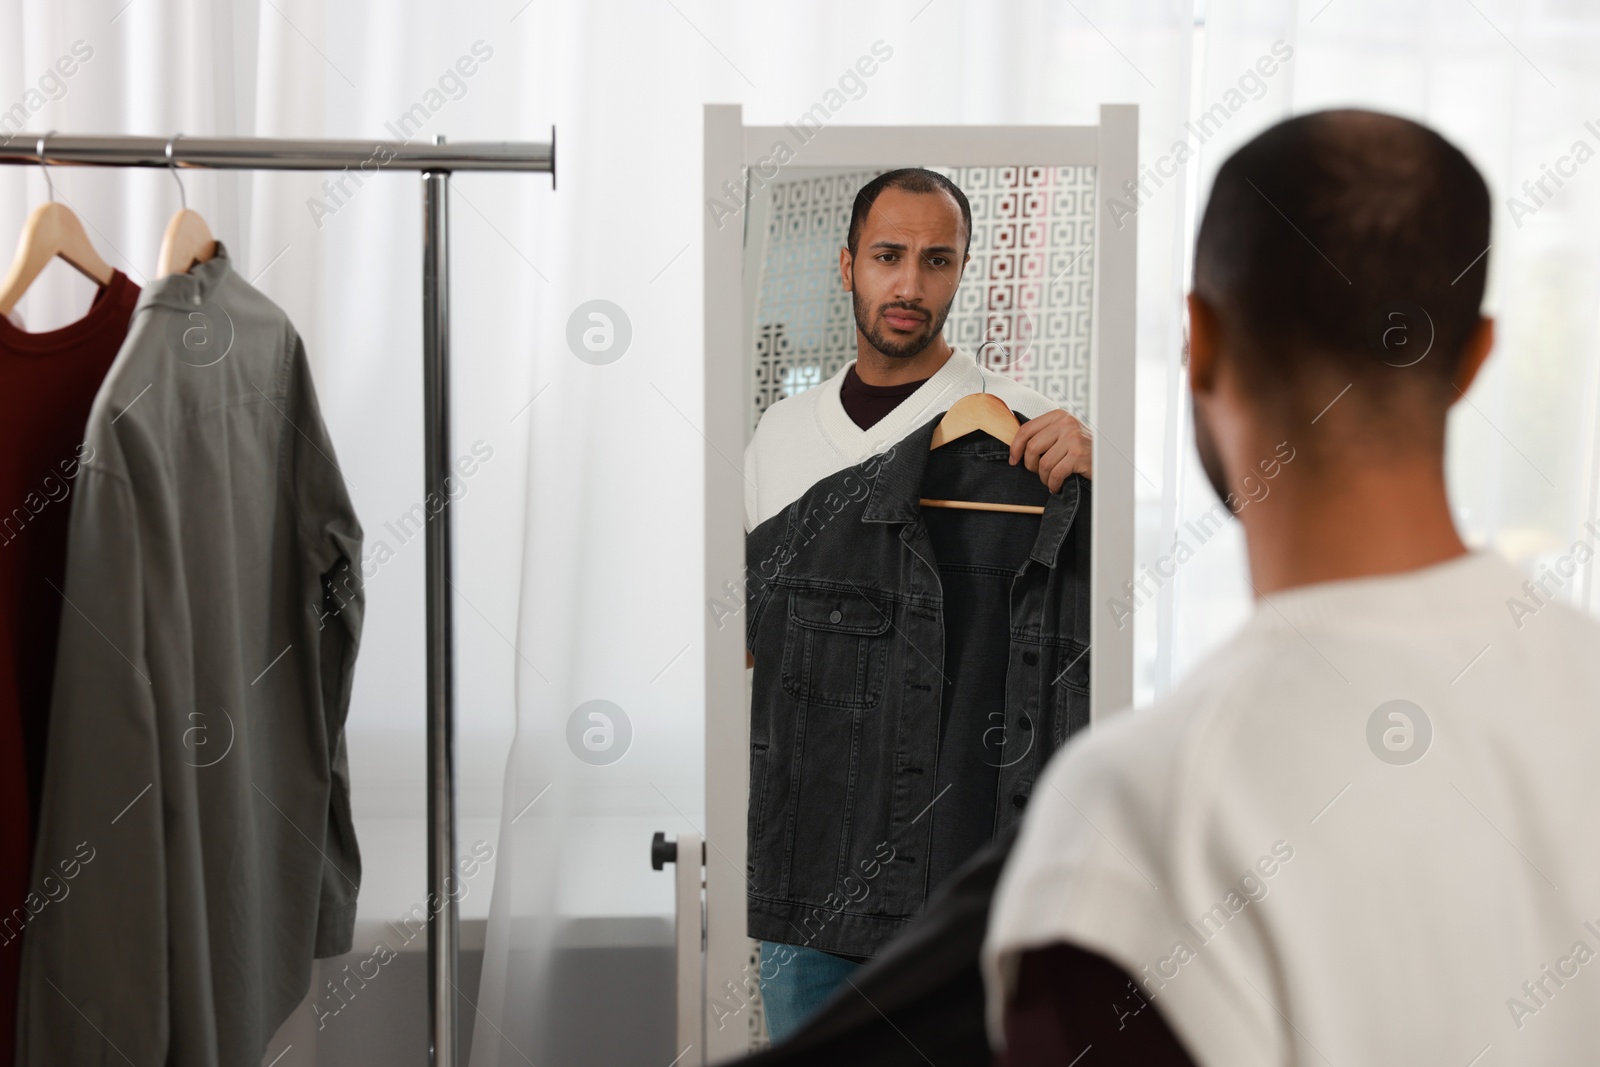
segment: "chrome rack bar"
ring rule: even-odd
[[[448,177],[453,171],[549,172],[555,187],[555,129],[549,142],[465,142],[446,146],[441,136],[433,144],[374,140],[327,140],[137,136],[88,136],[18,133],[0,140],[0,164],[33,164],[245,170],[342,170],[350,166],[422,172],[424,189],[423,330],[425,489],[445,504],[429,522],[426,535],[426,727],[429,936],[430,1051],[433,1067],[459,1067],[457,995],[459,956],[458,906],[447,883],[455,878],[457,816],[454,785],[454,721],[451,509],[444,483],[450,472]]]
[[[186,168],[269,170],[338,170],[366,163],[379,170],[554,172],[554,128],[549,144],[520,142],[464,142],[452,145],[380,140],[311,140],[263,138],[213,138],[183,135],[173,142],[172,164]],[[168,168],[167,136],[85,136],[51,133],[47,137],[43,159],[38,152],[40,134],[18,132],[0,141],[0,164],[38,164]]]

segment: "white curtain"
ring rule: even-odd
[[[1249,610],[1237,526],[1226,527],[1176,570],[1162,561],[1212,499],[1193,455],[1181,365],[1182,303],[1195,210],[1229,149],[1288,113],[1351,103],[1408,114],[1438,126],[1482,166],[1496,197],[1490,308],[1501,317],[1500,349],[1452,421],[1450,483],[1464,529],[1530,568],[1560,573],[1560,595],[1595,608],[1593,572],[1571,560],[1596,513],[1597,306],[1600,151],[1600,69],[1593,64],[1600,14],[1579,4],[1346,0],[1264,3],[939,0],[750,7],[727,0],[481,2],[11,0],[0,6],[0,115],[21,116],[5,130],[381,138],[446,134],[453,140],[544,140],[557,125],[559,188],[538,176],[463,175],[453,183],[455,450],[485,454],[456,509],[462,852],[481,839],[497,852],[493,872],[471,880],[462,914],[490,918],[479,1000],[468,1016],[474,1065],[592,1062],[628,1022],[630,1005],[590,998],[569,949],[660,945],[672,907],[671,878],[646,866],[649,834],[703,829],[700,616],[713,590],[701,572],[701,104],[742,101],[747,123],[784,123],[807,111],[880,39],[894,54],[834,116],[836,123],[1094,123],[1100,102],[1139,102],[1141,158],[1153,165],[1183,140],[1197,157],[1149,180],[1139,202],[1137,563],[1147,575],[1134,613],[1140,702],[1163,693]],[[328,422],[375,560],[348,736],[363,857],[362,919],[392,919],[423,902],[422,549],[401,520],[420,499],[420,179],[401,173],[325,186],[338,175],[185,173],[184,187],[248,278],[285,307],[307,340]],[[178,193],[169,174],[56,167],[53,178],[108,260],[144,283]],[[90,286],[57,264],[21,306],[29,329],[57,326],[83,313]],[[46,193],[38,168],[0,167],[0,241]],[[583,347],[588,302],[618,307],[632,335],[619,359]],[[658,983],[618,991],[656,1014],[671,994]],[[1213,114],[1203,138],[1184,125]]]

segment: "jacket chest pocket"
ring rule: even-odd
[[[863,594],[797,590],[790,593],[781,682],[786,692],[805,703],[861,710],[878,705],[882,695],[888,650],[891,607],[887,602]]]
[[[1090,655],[1089,646],[1068,638],[1060,641],[1054,649],[1055,656],[1049,688],[1054,695],[1053,738],[1055,745],[1059,746],[1075,733],[1089,725],[1089,675]]]

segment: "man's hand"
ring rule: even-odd
[[[1039,473],[1041,480],[1052,493],[1059,490],[1069,475],[1077,472],[1087,478],[1092,477],[1092,436],[1077,418],[1062,409],[1055,409],[1023,423],[1010,447],[1010,462],[1013,466],[1021,460],[1028,470]]]

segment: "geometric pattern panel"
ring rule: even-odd
[[[1087,416],[1093,282],[1094,166],[929,167],[949,177],[968,197],[972,214],[972,253],[943,332],[947,342],[966,348],[988,369],[1020,381],[1081,416]],[[845,174],[788,177],[770,184],[771,211],[764,244],[756,297],[750,428],[772,402],[820,384],[855,356],[855,325],[850,295],[838,287],[838,254],[846,239],[855,194],[883,169],[878,168]]]

